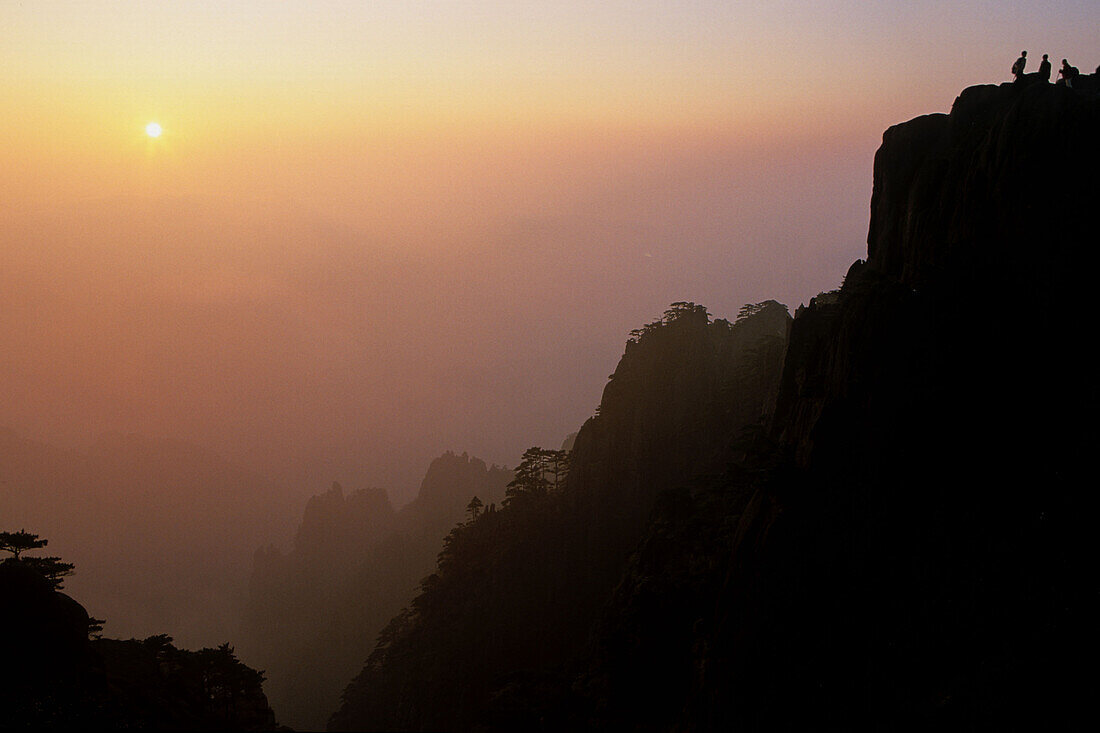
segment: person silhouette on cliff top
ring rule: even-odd
[[[1045,82],[1049,82],[1051,75],[1052,68],[1048,58],[1048,54],[1043,54],[1042,60],[1039,67],[1038,73],[1038,77]]]
[[[1026,62],[1027,50],[1022,51],[1020,56],[1013,65],[1011,71],[1016,81],[1020,81],[1023,77]]]
[[[1072,82],[1080,73],[1078,68],[1073,66],[1069,65],[1067,59],[1062,59],[1062,66],[1059,73],[1060,79],[1055,83],[1062,84],[1068,87],[1072,88]]]

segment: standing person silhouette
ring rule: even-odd
[[[1023,77],[1026,61],[1027,51],[1023,50],[1021,55],[1012,66],[1011,72],[1014,76],[1016,81],[1019,82]]]
[[[1050,80],[1052,67],[1048,59],[1048,54],[1043,54],[1042,60],[1039,67],[1038,73],[1038,77],[1045,82],[1049,82]]]

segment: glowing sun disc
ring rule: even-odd
[[[150,137],[155,138],[159,137],[162,133],[162,129],[160,125],[154,122],[150,122],[145,129],[146,134]]]

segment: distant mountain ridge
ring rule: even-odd
[[[240,642],[242,655],[268,672],[267,690],[281,721],[294,727],[321,728],[337,702],[341,688],[361,665],[386,621],[411,599],[418,582],[432,570],[444,534],[462,518],[473,495],[487,504],[501,501],[512,472],[468,455],[448,451],[431,462],[414,500],[395,512],[384,489],[361,489],[345,493],[339,483],[308,501],[290,553],[286,554],[269,545],[255,554]]]

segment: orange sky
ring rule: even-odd
[[[831,2],[606,2],[5,3],[0,13],[0,371],[10,397],[0,406],[0,424],[40,437],[80,443],[107,429],[171,436],[206,444],[264,471],[300,477],[304,496],[331,482],[386,484],[405,499],[430,456],[449,448],[512,464],[530,443],[555,444],[593,411],[627,333],[678,300],[695,300],[728,317],[744,302],[774,297],[794,306],[838,281],[864,247],[873,154],[885,126],[928,112],[945,111],[964,85],[1003,81],[1021,46],[1094,67],[1100,12],[1090,3]],[[156,141],[143,134],[150,120],[164,127]]]
[[[653,146],[691,133],[724,143],[748,146],[794,138],[877,134],[883,125],[946,106],[964,84],[1001,80],[1019,45],[1051,44],[1050,52],[1079,58],[1096,36],[1099,14],[1086,3],[1055,3],[1035,12],[1022,3],[932,3],[780,2],[740,9],[716,2],[548,3],[502,2],[370,2],[11,3],[3,8],[3,130],[1,190],[7,205],[118,195],[207,195],[294,199],[321,207],[372,191],[364,178],[387,178],[372,156],[389,154],[421,180],[431,177],[433,153],[468,159],[502,143],[565,148],[598,134]],[[150,119],[164,125],[165,135],[150,146],[142,130]]]

